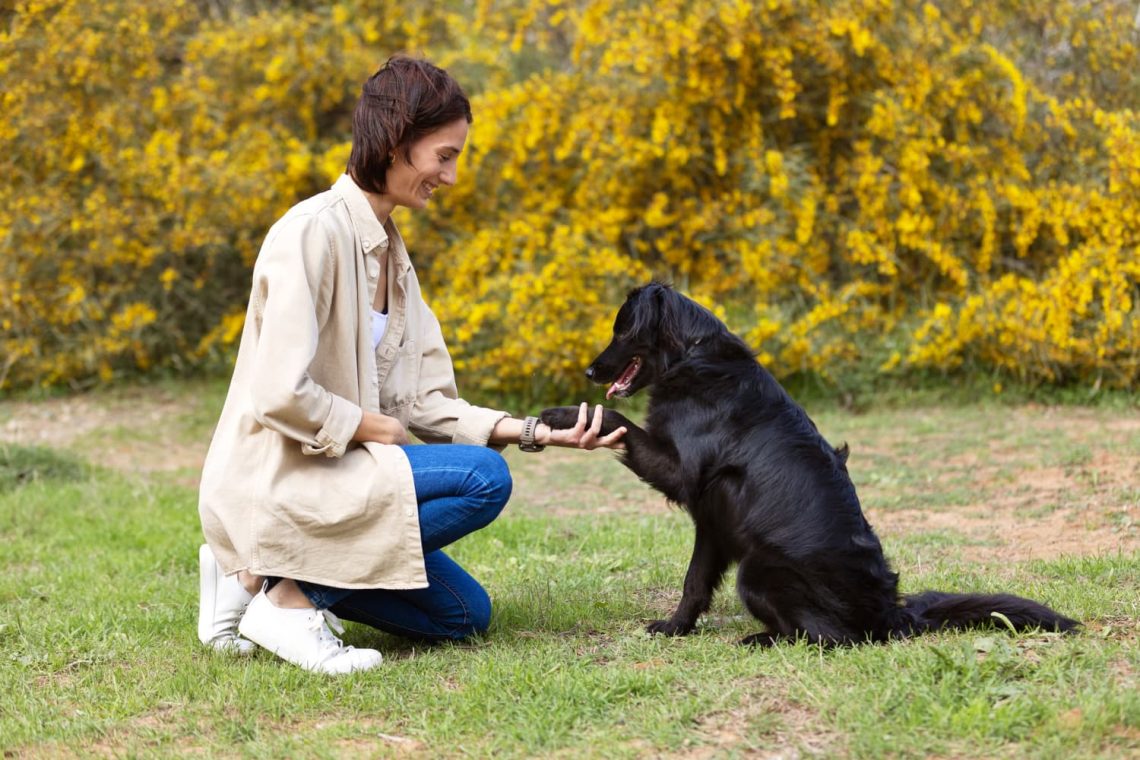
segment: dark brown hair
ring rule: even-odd
[[[471,123],[473,119],[469,100],[457,82],[442,69],[426,61],[398,54],[389,59],[364,85],[353,115],[353,141],[346,171],[362,189],[378,194],[386,190],[386,174],[392,156],[398,151],[410,164],[410,146],[424,135],[462,118]]]

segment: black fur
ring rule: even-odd
[[[866,520],[846,467],[847,447],[831,447],[802,408],[758,362],[749,347],[710,312],[667,286],[654,283],[634,290],[616,315],[613,340],[586,371],[595,383],[615,382],[638,356],[642,366],[622,396],[650,387],[650,401],[644,429],[609,408],[604,413],[603,434],[625,425],[623,463],[646,482],[688,511],[695,523],[695,542],[680,604],[669,619],[651,622],[649,632],[683,636],[692,630],[729,566],[738,562],[737,591],[746,608],[767,626],[767,631],[746,638],[743,643],[766,645],[798,636],[827,645],[886,640],[943,628],[962,628],[996,624],[995,612],[1002,614],[1018,629],[1072,630],[1080,624],[1039,603],[1011,595],[973,595],[930,592],[902,597],[877,537]],[[540,418],[555,429],[573,427],[578,417],[577,406],[546,409]]]

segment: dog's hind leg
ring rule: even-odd
[[[773,560],[761,552],[752,552],[741,561],[738,572],[737,589],[742,603],[756,617],[767,626],[768,630],[748,637],[741,642],[751,645],[769,646],[779,641],[792,641],[805,637],[809,642],[830,645],[851,641],[854,636],[837,616],[837,609],[841,603],[814,585],[791,565]]]
[[[689,634],[695,626],[697,619],[709,608],[714,592],[730,562],[715,544],[708,532],[698,524],[692,557],[685,579],[681,602],[668,620],[653,621],[647,628],[649,632],[673,636]]]
[[[752,634],[740,640],[739,644],[743,646],[752,646],[762,648],[768,648],[780,643],[787,641],[795,641],[792,637],[772,633],[767,631],[763,631],[755,634]]]

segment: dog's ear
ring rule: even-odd
[[[683,296],[668,286],[658,286],[655,293],[656,303],[658,339],[663,346],[673,350],[680,350],[686,347],[690,324],[688,302]]]
[[[659,293],[657,324],[659,344],[679,354],[685,354],[698,345],[707,338],[728,330],[711,311],[673,289],[665,286]]]
[[[625,312],[625,323],[622,327],[621,335],[631,337],[635,337],[652,342],[656,342],[658,331],[659,316],[661,312],[660,293],[661,287],[658,283],[653,282],[634,289],[629,292],[625,303],[619,313],[619,320],[622,316],[620,312]]]

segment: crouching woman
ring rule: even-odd
[[[499,448],[516,442],[526,451],[550,445],[585,448],[620,447],[622,431],[600,437],[600,409],[590,418],[584,405],[576,429],[552,431],[532,418],[517,420],[505,412],[474,406],[458,397],[451,361],[438,322],[421,296],[415,269],[390,213],[396,206],[425,210],[437,190],[454,184],[472,116],[468,99],[451,76],[426,61],[396,56],[367,81],[354,113],[352,150],[346,173],[328,190],[297,204],[270,228],[254,266],[252,290],[231,385],[202,470],[199,509],[206,542],[200,549],[199,639],[208,646],[242,654],[261,647],[302,668],[327,674],[373,669],[383,659],[378,651],[344,645],[338,617],[418,640],[459,639],[488,628],[491,604],[483,587],[442,549],[494,520],[509,499],[512,482]],[[410,445],[409,432],[428,445]]]

